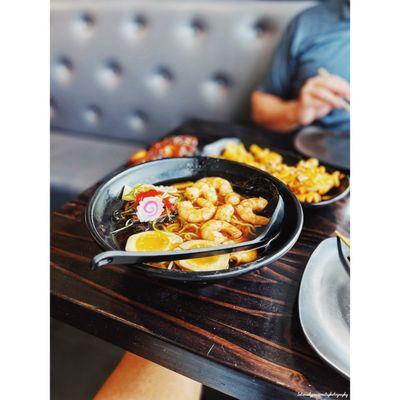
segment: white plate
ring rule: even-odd
[[[241,142],[238,138],[232,137],[228,138],[226,138],[220,139],[207,145],[203,147],[203,149],[201,153],[202,156],[207,156],[211,157],[216,155],[218,156],[222,154],[227,145],[232,143],[235,144],[240,144]]]
[[[339,257],[336,238],[330,238],[321,242],[310,258],[302,278],[299,295],[299,312],[301,325],[307,339],[319,356],[346,377],[350,376],[350,279],[349,272],[342,263]],[[342,246],[345,257],[349,254],[349,250],[346,246]]]

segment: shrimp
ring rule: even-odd
[[[257,257],[257,250],[250,250],[246,251],[240,251],[233,253],[230,254],[230,261],[232,261],[236,264],[239,264],[246,263],[254,261]]]
[[[224,200],[226,204],[238,205],[240,203],[241,199],[240,195],[234,192],[230,192],[224,196]]]
[[[215,213],[214,219],[229,222],[231,221],[231,218],[234,213],[234,207],[230,204],[226,204],[217,207],[216,214]]]
[[[269,218],[261,216],[255,214],[254,211],[260,211],[264,209],[268,203],[267,200],[261,197],[256,198],[252,198],[246,199],[240,202],[240,204],[236,206],[236,211],[240,218],[245,221],[255,225],[265,225],[269,222]]]
[[[207,184],[215,189],[220,195],[224,196],[229,193],[233,192],[233,190],[232,186],[228,180],[218,177],[207,177],[199,180],[198,183],[202,182],[203,183]]]
[[[234,239],[238,239],[242,236],[242,232],[237,228],[233,225],[225,221],[217,220],[213,219],[206,222],[201,226],[200,231],[201,236],[203,239],[212,241],[218,243],[222,243],[230,239],[230,238]],[[226,235],[222,234],[223,231]]]
[[[178,211],[178,215],[184,220],[191,223],[197,223],[207,221],[211,219],[214,215],[216,210],[215,206],[208,207],[204,207],[199,209],[195,209],[193,205],[190,201],[184,201],[179,203],[177,207]]]
[[[200,197],[193,201],[194,204],[200,207],[210,207],[214,206],[212,202],[204,198]]]
[[[215,203],[217,202],[218,198],[215,188],[203,182],[198,181],[190,187],[186,188],[185,193],[186,198],[192,201],[193,201],[201,197],[202,197],[214,204]]]

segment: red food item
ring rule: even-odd
[[[152,160],[172,157],[176,157],[193,156],[197,148],[198,144],[198,140],[195,136],[179,135],[166,138],[153,144],[147,152],[142,150],[132,155],[131,160],[132,164],[137,164]]]
[[[168,211],[172,212],[176,209],[176,205],[170,202],[169,198],[165,198],[164,197],[163,202],[165,206],[167,210],[168,208]]]
[[[160,192],[154,189],[150,189],[150,190],[140,193],[137,196],[136,194],[135,200],[133,205],[135,209],[137,207],[140,201],[146,197],[155,196],[162,194],[162,192]]]

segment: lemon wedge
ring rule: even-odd
[[[177,265],[184,269],[192,271],[210,271],[227,269],[229,265],[230,254],[224,254],[222,255],[218,255],[206,257],[189,259],[176,261]],[[211,241],[203,240],[193,240],[182,243],[177,249],[186,250],[194,249],[199,248],[203,248],[216,246],[217,244]]]
[[[184,241],[182,238],[174,233],[161,231],[147,231],[132,235],[127,239],[125,250],[128,251],[165,251],[172,250]]]

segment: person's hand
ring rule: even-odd
[[[300,125],[308,125],[320,118],[330,113],[334,108],[342,108],[345,102],[343,98],[349,98],[350,94],[350,88],[348,82],[337,76],[331,75],[329,76],[316,76],[308,79],[301,89],[298,101],[298,117]]]

